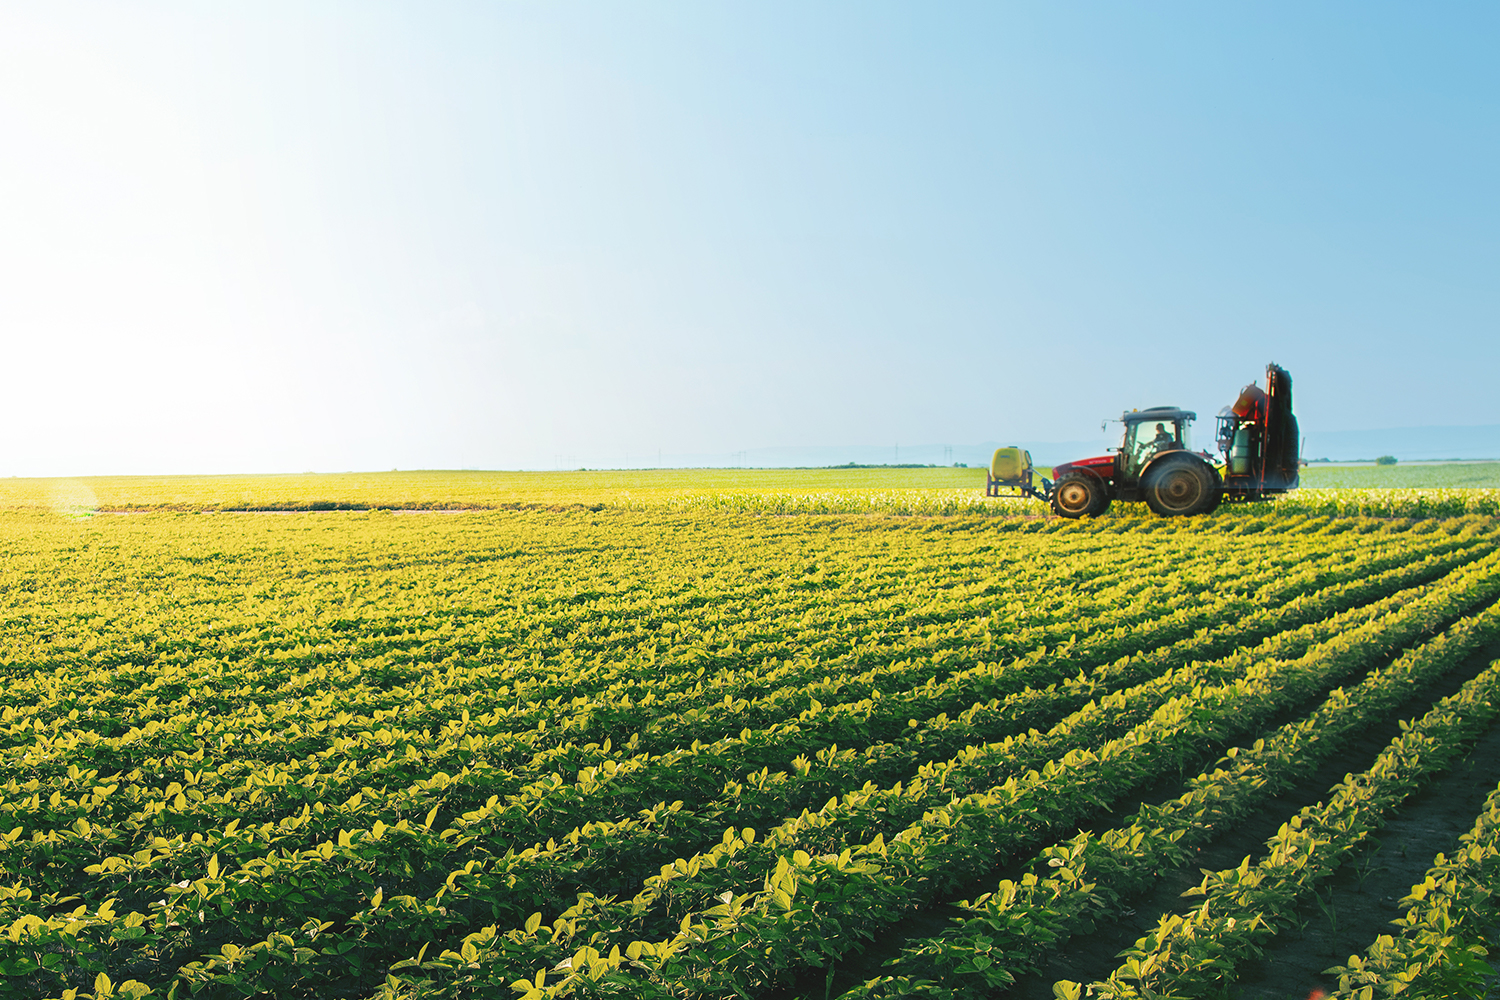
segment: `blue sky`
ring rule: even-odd
[[[0,5],[0,326],[9,377],[0,405],[0,475],[593,466],[781,447],[1084,440],[1123,408],[1173,403],[1211,414],[1274,359],[1292,370],[1304,430],[1494,423],[1498,370],[1500,8],[1491,5],[1303,4],[253,3],[145,3]]]

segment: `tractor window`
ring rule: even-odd
[[[1154,456],[1162,451],[1188,449],[1190,423],[1185,420],[1168,420],[1164,421],[1144,421],[1128,424],[1122,448],[1128,475],[1136,473]]]

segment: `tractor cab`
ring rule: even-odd
[[[1121,418],[1125,428],[1120,454],[1120,478],[1131,483],[1138,477],[1142,469],[1156,456],[1171,451],[1191,451],[1190,432],[1192,422],[1196,419],[1196,413],[1172,407],[1158,407],[1150,409],[1127,411]]]
[[[1102,514],[1113,500],[1144,501],[1159,515],[1181,515],[1209,512],[1217,507],[1220,497],[1220,476],[1204,455],[1191,451],[1190,431],[1197,414],[1173,406],[1123,412],[1121,419],[1125,426],[1121,447],[1113,454],[1066,463],[1053,467],[1058,478],[1047,496],[1055,512],[1066,518]]]

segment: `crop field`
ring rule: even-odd
[[[1500,462],[1446,462],[1422,464],[1335,466],[1314,465],[1302,470],[1302,485],[1317,488],[1376,489],[1451,488],[1500,488]]]
[[[1500,921],[1500,626],[1500,522],[1487,489],[1336,490],[1189,519],[1155,519],[1128,508],[1076,523],[982,500],[967,469],[776,474],[565,473],[0,482],[0,997],[632,997],[1110,997],[1305,996],[1315,986],[1346,997],[1482,996],[1495,982],[1481,955]]]

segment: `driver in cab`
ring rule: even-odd
[[[1150,443],[1150,453],[1154,455],[1177,447],[1175,436],[1165,428],[1164,423],[1157,423],[1155,436]]]

